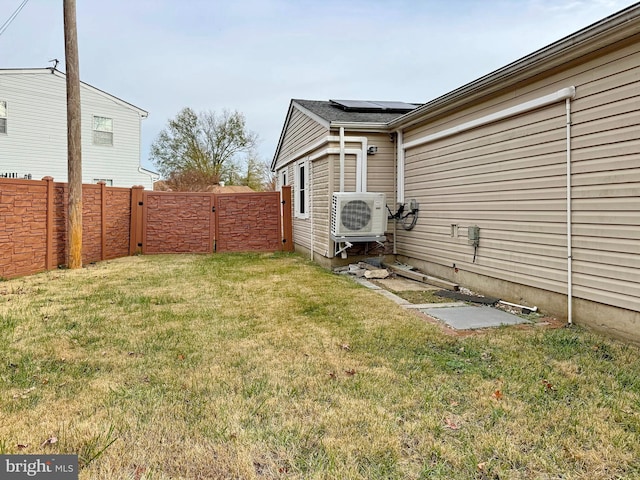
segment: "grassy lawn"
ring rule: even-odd
[[[81,465],[80,479],[430,479],[591,479],[640,478],[640,355],[637,349],[579,329],[501,328],[462,338],[448,336],[432,324],[344,277],[334,275],[295,255],[241,255],[132,257],[93,265],[79,271],[56,271],[0,283],[0,453],[78,453]]]

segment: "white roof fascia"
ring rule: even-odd
[[[631,24],[640,18],[640,4],[636,4],[623,10],[535,52],[507,65],[476,80],[431,101],[404,115],[389,122],[388,126],[393,130],[406,128],[458,103],[468,104],[472,99],[483,97],[502,89],[506,86],[556,67],[604,46],[626,38],[638,30]],[[609,36],[606,42],[598,42],[601,38]]]
[[[336,121],[330,123],[330,127],[333,129],[345,128],[345,130],[356,131],[365,131],[375,133],[384,133],[389,132],[389,128],[387,123],[379,122],[340,122]]]
[[[291,101],[288,109],[284,124],[283,125],[277,146],[275,150],[273,158],[271,164],[270,169],[273,173],[275,170],[275,168],[280,149],[290,120],[293,109],[293,101]]]
[[[314,113],[297,103],[292,98],[285,120],[277,146],[270,167],[271,171],[275,171],[277,160],[282,143],[293,112],[294,108],[329,130],[330,126],[329,122],[323,119]]]
[[[148,118],[148,112],[115,96],[97,88],[87,83],[81,81],[80,83],[82,87],[87,88],[104,97],[120,105],[135,111],[143,118]],[[0,75],[16,75],[53,74],[58,77],[66,80],[66,74],[50,67],[48,68],[24,69],[0,69]]]

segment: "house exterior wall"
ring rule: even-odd
[[[66,182],[67,176],[66,81],[63,75],[45,69],[32,71],[0,71],[0,101],[7,101],[7,134],[0,134],[0,174],[16,173],[20,179],[29,174],[36,180],[50,175],[57,181]],[[97,183],[93,180],[111,180],[113,186],[130,187],[134,185],[142,185],[149,190],[153,188],[151,177],[139,172],[140,158],[141,117],[140,111],[86,85],[81,83],[81,131],[82,139],[83,183]],[[94,115],[113,119],[113,146],[93,145],[93,119]]]
[[[309,117],[293,106],[286,131],[284,132],[281,146],[278,157],[276,160],[276,172],[289,162],[290,157],[304,148],[311,145],[325,137],[329,134],[328,128],[325,127]]]
[[[387,204],[393,211],[396,202],[395,197],[395,143],[391,141],[389,133],[371,133],[367,135],[369,145],[375,145],[378,152],[374,155],[368,155],[367,168],[367,191],[376,193],[380,192],[385,194]]]
[[[504,298],[504,292],[520,303],[549,300],[542,308],[559,316],[566,315],[567,271],[566,174],[566,103],[561,102],[407,150],[405,158],[405,200],[416,198],[420,203],[420,218],[414,231],[398,231],[398,252],[409,261],[419,262],[441,276],[457,281],[464,277],[466,284]],[[589,305],[617,306],[619,319],[608,327],[622,336],[638,337],[640,282],[637,272],[640,262],[638,221],[640,209],[640,135],[640,39],[636,36],[507,88],[491,97],[405,129],[405,143],[574,85],[577,95],[571,102],[571,165],[573,293],[576,299],[576,321],[595,325]],[[467,244],[467,227],[474,224],[480,226],[480,243],[474,263],[473,248]]]

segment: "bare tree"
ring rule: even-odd
[[[211,111],[198,114],[189,108],[183,108],[175,118],[169,121],[167,127],[161,131],[151,147],[150,157],[167,182],[181,185],[180,189],[192,189],[203,190],[205,186],[215,184],[222,180],[228,181],[227,177],[232,176],[242,154],[248,154],[254,150],[257,142],[257,135],[246,128],[244,116],[237,111],[231,112],[225,110],[219,115]]]

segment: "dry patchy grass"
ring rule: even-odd
[[[0,283],[0,412],[0,453],[79,453],[82,479],[414,479],[423,478],[462,479],[603,479],[640,477],[640,357],[637,349],[575,328],[539,331],[499,328],[478,336],[455,338],[443,335],[438,328],[370,291],[292,255],[140,256],[102,263],[77,271],[58,271]],[[58,443],[41,446],[54,435]]]

